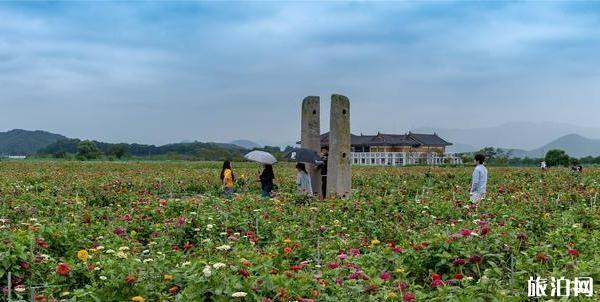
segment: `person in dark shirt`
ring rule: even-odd
[[[259,179],[261,183],[262,196],[266,197],[270,196],[274,186],[273,181],[275,178],[272,165],[264,165],[264,169],[262,173],[260,174]]]
[[[324,199],[326,198],[327,184],[327,173],[328,153],[329,149],[325,146],[321,147],[321,162],[317,165],[317,169],[319,169],[321,173],[321,186],[322,198]]]

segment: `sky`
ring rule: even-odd
[[[232,2],[226,1],[192,2],[166,1],[157,2],[54,1],[50,2],[0,2],[0,132],[16,128],[56,132],[67,136],[113,142],[131,142],[161,144],[190,140],[227,142],[236,139],[247,139],[271,143],[294,142],[299,136],[301,99],[309,95],[321,96],[323,132],[328,129],[330,97],[334,93],[346,95],[351,101],[351,128],[354,133],[402,133],[420,127],[470,128],[487,127],[513,121],[550,121],[600,129],[600,2],[458,2],[436,1],[412,2],[323,2]]]

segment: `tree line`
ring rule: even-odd
[[[474,154],[480,153],[486,157],[486,161],[489,165],[504,166],[540,166],[541,162],[545,161],[548,167],[557,166],[568,166],[586,164],[584,165],[600,164],[600,156],[597,157],[589,156],[581,158],[570,157],[564,150],[554,149],[548,151],[543,158],[519,158],[511,157],[511,151],[506,149],[490,147],[486,147],[477,152],[460,154],[464,162],[467,163],[472,162]]]
[[[118,160],[130,158],[140,158],[184,160],[214,161],[229,160],[242,161],[244,156],[249,150],[235,145],[227,144],[194,142],[188,143],[179,143],[160,146],[151,145],[119,143],[115,144],[89,140],[69,139],[60,140],[41,149],[37,153],[37,157],[50,157],[67,159],[88,160],[106,159],[113,160]],[[271,153],[278,158],[282,158],[286,151],[292,148],[288,146],[283,152],[279,147],[266,146],[260,149]]]

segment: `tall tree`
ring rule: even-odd
[[[92,141],[87,140],[79,143],[78,148],[78,157],[82,159],[86,159],[88,160],[92,159],[96,159],[100,157],[102,153],[96,145],[96,143]]]
[[[570,157],[566,153],[564,150],[556,149],[554,149],[547,152],[545,158],[546,164],[549,166],[568,166],[570,162]]]

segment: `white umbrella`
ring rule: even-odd
[[[243,157],[247,159],[249,159],[248,160],[264,164],[268,164],[271,165],[277,162],[277,159],[271,154],[267,152],[256,150],[250,152]]]

